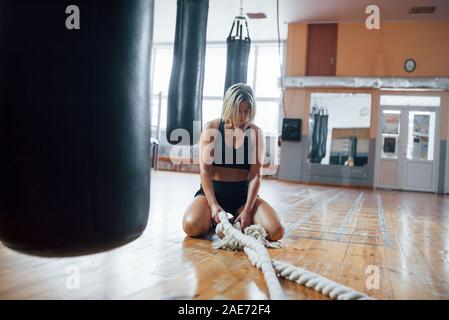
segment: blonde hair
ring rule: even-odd
[[[223,107],[221,117],[223,121],[231,120],[233,124],[235,124],[238,116],[240,103],[243,102],[247,102],[250,106],[250,115],[249,119],[245,122],[244,126],[246,127],[250,125],[253,121],[255,116],[256,108],[255,96],[253,90],[249,85],[242,83],[237,83],[228,88],[225,94],[223,102]]]

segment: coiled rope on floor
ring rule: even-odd
[[[268,287],[270,298],[274,300],[281,299],[286,299],[276,274],[280,276],[323,294],[337,300],[372,300],[372,298],[365,294],[348,287],[335,282],[317,274],[290,264],[275,260],[271,260],[266,247],[277,248],[283,247],[280,242],[270,242],[265,239],[267,235],[264,229],[258,225],[253,225],[245,229],[243,234],[240,230],[239,225],[233,226],[228,219],[228,214],[224,212],[219,213],[220,222],[216,228],[216,232],[221,240],[214,244],[214,248],[219,249],[225,249],[233,251],[244,251],[250,259],[251,263],[263,272]]]
[[[235,251],[238,250],[240,251],[246,249],[245,253],[251,249],[254,253],[252,256],[257,258],[257,267],[262,270],[265,278],[271,299],[276,300],[285,299],[284,295],[270,259],[269,255],[265,246],[255,238],[244,234],[239,230],[231,225],[225,212],[219,212],[220,224],[217,225],[216,232],[222,240],[214,245],[215,248],[221,248]]]

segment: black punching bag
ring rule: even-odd
[[[0,5],[0,143],[2,150],[0,160],[0,239],[8,246],[25,250],[62,248],[67,247],[105,245],[135,238],[143,232],[148,221],[150,184],[149,171],[150,124],[150,70],[154,0],[1,0]]]
[[[168,102],[166,136],[168,142],[172,144],[191,145],[198,143],[200,132],[201,134],[202,110],[202,99],[204,75],[206,40],[206,32],[208,12],[208,0],[177,0],[177,10],[174,48],[173,63],[168,94]]]
[[[246,19],[242,16],[237,16],[234,20],[230,33],[227,39],[227,60],[226,75],[224,93],[226,93],[227,89],[234,84],[239,83],[247,83],[247,77],[248,63],[251,41],[249,35],[249,31]],[[246,36],[244,36],[243,28],[246,28]]]

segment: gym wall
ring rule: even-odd
[[[284,142],[281,149],[281,158],[279,172],[279,179],[286,180],[356,186],[373,187],[375,150],[377,133],[377,124],[379,97],[382,92],[376,89],[320,88],[309,89],[291,88],[285,90],[286,117],[298,117],[303,119],[302,142]],[[368,30],[363,23],[342,23],[338,25],[336,68],[336,76],[356,77],[449,77],[449,41],[449,21],[418,21],[416,22],[386,22],[381,24],[380,30]],[[364,169],[343,168],[336,172],[326,166],[307,164],[308,118],[310,104],[310,96],[311,92],[339,92],[368,93],[372,94],[370,141],[370,165]],[[307,56],[307,24],[289,24],[286,59],[286,76],[305,76]],[[438,192],[444,192],[446,159],[446,144],[448,125],[449,91],[424,94],[441,96],[440,149],[440,158]],[[417,64],[416,70],[412,73],[405,72],[403,65],[406,58],[413,58]],[[404,94],[404,92],[390,92],[387,94]],[[299,161],[291,161],[292,157]]]

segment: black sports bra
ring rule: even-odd
[[[220,118],[219,129],[221,136],[221,145],[214,140],[214,160],[212,164],[214,166],[218,166],[222,167],[239,169],[250,170],[250,152],[252,144],[250,135],[245,134],[243,145],[236,149],[234,148],[229,148],[225,143],[224,125],[224,121]],[[246,131],[249,127],[244,130]]]

